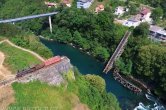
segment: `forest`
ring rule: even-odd
[[[75,7],[69,8],[62,7],[55,10],[60,11],[58,15],[52,17],[53,29],[52,33],[49,32],[48,18],[35,19],[33,20],[17,23],[15,24],[25,29],[35,32],[35,34],[40,35],[56,40],[56,41],[68,44],[72,43],[79,48],[81,48],[86,52],[90,52],[91,55],[95,57],[101,61],[106,62],[114,51],[120,40],[123,36],[126,30],[132,31],[132,35],[130,37],[126,48],[120,59],[116,63],[116,67],[117,65],[124,75],[132,75],[137,78],[141,79],[148,84],[155,93],[161,97],[159,98],[166,98],[166,93],[165,95],[166,89],[166,59],[165,55],[166,51],[166,47],[159,43],[153,42],[148,38],[149,30],[148,31],[149,26],[147,23],[143,23],[139,26],[135,28],[127,28],[120,25],[114,23],[114,18],[113,11],[109,8],[107,8],[102,12],[98,14],[94,14],[83,9],[76,9]],[[16,1],[11,0],[5,1],[6,2],[0,4],[0,11],[1,9],[0,16],[2,18],[9,18],[22,16],[32,14],[43,13],[47,11],[51,11],[53,9],[49,9],[42,4],[43,0],[38,0],[38,2],[31,0],[14,0]],[[153,0],[153,3],[149,0],[142,1],[136,0],[135,1],[151,5],[151,6],[163,8],[161,9],[165,11],[165,0]],[[20,14],[18,14],[18,10],[21,10]],[[15,3],[20,5],[11,5]],[[19,7],[24,6],[25,7]]]

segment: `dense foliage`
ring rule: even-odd
[[[128,71],[132,73],[132,75],[133,75],[144,80],[161,98],[166,99],[164,94],[166,89],[165,90],[166,80],[165,82],[166,76],[165,77],[166,73],[165,53],[166,47],[165,47],[158,43],[154,43],[150,41],[147,37],[148,37],[148,31],[150,31],[146,28],[149,26],[145,23],[142,24],[134,29],[133,31],[133,35],[129,39],[127,47],[124,52],[121,59],[117,61],[117,66],[121,69],[123,73],[128,75]],[[131,63],[132,65],[132,70],[131,67]]]
[[[109,9],[102,12],[98,14],[93,14],[82,9],[69,8],[65,9],[61,8],[59,9],[60,13],[53,17],[53,32],[54,33],[50,34],[48,25],[48,21],[46,18],[36,19],[19,23],[23,28],[29,29],[33,31],[38,34],[41,34],[45,36],[53,39],[60,42],[67,43],[67,44],[72,43],[79,48],[83,48],[84,51],[88,51],[94,56],[102,61],[106,61],[113,52],[126,30],[126,28],[122,26],[113,23],[114,19],[112,13]],[[164,87],[166,84],[165,79],[165,73],[162,68],[166,68],[163,64],[162,58],[164,58],[163,53],[155,55],[151,52],[149,52],[149,58],[157,59],[158,57],[160,58],[156,65],[151,64],[151,65],[145,64],[148,59],[142,58],[144,53],[147,52],[142,53],[144,48],[146,47],[147,51],[153,50],[148,46],[152,44],[148,38],[149,29],[148,31],[149,26],[145,23],[144,23],[134,29],[132,34],[129,39],[127,47],[126,47],[121,59],[117,61],[117,65],[123,73],[128,75],[131,74],[138,77],[139,76],[142,78],[146,77],[145,82],[147,78],[149,82],[153,81],[160,85],[155,87],[158,94],[163,95],[165,91]],[[0,17],[3,18],[19,17],[21,16],[33,14],[42,13],[49,11],[47,7],[43,5],[45,0],[0,0]],[[152,16],[155,21],[157,21],[163,17],[162,19],[166,19],[166,4],[165,0],[127,0],[126,4],[124,1],[115,0],[110,0],[112,8],[114,8],[119,5],[124,5],[124,6],[128,5],[130,10],[128,14],[136,14],[137,10],[136,7],[139,7],[140,3],[147,4],[155,8],[152,13]],[[6,34],[6,36],[10,35],[15,36],[16,33],[19,33],[17,29],[11,28],[12,31],[7,30],[3,29]],[[155,69],[155,78],[154,75],[154,70],[148,68],[143,71],[144,66],[149,66]],[[157,46],[151,46],[156,50],[158,50],[158,44],[153,44]],[[21,42],[23,40],[12,40],[17,41]],[[161,80],[159,83],[157,81],[158,79]],[[150,74],[147,77],[147,73]]]
[[[77,74],[76,76],[76,80],[71,82],[69,82],[68,87],[69,91],[71,91],[78,95],[78,96],[80,99],[80,101],[88,105],[88,107],[92,110],[120,110],[118,101],[117,100],[115,96],[111,93],[107,93],[105,89],[105,82],[102,81],[104,81],[101,77],[93,75],[89,75],[85,76],[81,75],[80,74],[77,70],[75,70],[75,74]],[[96,86],[96,84],[102,85],[100,86]],[[100,80],[102,82],[99,82]],[[87,78],[88,76],[88,80]],[[99,81],[98,80],[99,78]]]
[[[40,44],[39,38],[36,37],[36,36],[29,32],[25,32],[25,31],[19,28],[14,25],[6,24],[0,24],[0,36],[7,37],[9,39],[14,43],[19,46],[29,49],[36,52],[40,55],[45,58],[48,58],[52,56],[53,55],[51,51],[45,46],[41,43]]]
[[[126,30],[126,28],[119,25],[114,24],[113,21],[114,17],[113,16],[109,11],[105,11],[98,14],[93,14],[81,9],[69,8],[71,9],[63,9],[59,14],[54,17],[53,22],[53,33],[51,34],[49,33],[49,29],[45,31],[43,31],[43,35],[51,38],[60,42],[68,43],[72,43],[77,46],[82,48],[86,51],[89,51],[92,55],[101,60],[106,61],[109,57],[111,52],[112,54],[116,46],[119,42]]]
[[[86,80],[88,80],[89,81],[91,85],[97,88],[98,88],[98,89],[101,93],[105,91],[106,84],[105,83],[104,79],[99,76],[89,74],[85,76]]]
[[[11,107],[17,107],[21,109],[24,107],[49,107],[47,108],[53,107],[57,108],[59,110],[69,110],[73,109],[76,104],[81,104],[79,103],[87,104],[88,108],[90,108],[92,110],[120,110],[119,105],[115,96],[110,93],[106,93],[105,89],[105,87],[103,92],[100,92],[98,87],[93,86],[85,77],[87,76],[79,75],[81,74],[77,72],[79,71],[75,71],[76,77],[76,79],[68,82],[67,86],[64,86],[62,85],[58,87],[54,86],[50,86],[46,84],[38,82],[33,82],[26,84],[15,83],[13,86],[13,87],[15,91],[16,103],[12,104]],[[95,79],[95,77],[98,79],[98,77],[95,76],[92,77]],[[78,99],[77,97],[78,95]]]
[[[143,75],[147,82],[149,82],[153,81],[153,87],[155,88],[155,92],[161,96],[162,97],[166,97],[166,93],[165,95],[166,89],[166,47],[155,45],[148,45],[146,46],[142,46],[139,50],[139,51],[136,61],[135,59],[136,64],[135,69],[136,67],[136,72],[137,74],[142,76]]]
[[[45,0],[3,0],[1,1],[0,2],[0,18],[3,19],[15,18],[25,16],[38,14],[45,13],[53,9],[48,9],[48,8],[44,3]],[[44,21],[46,21],[44,20],[49,18],[38,18],[40,19],[35,19],[24,21],[20,23],[19,24],[24,27],[30,29],[35,32],[40,32],[41,28],[42,29]]]

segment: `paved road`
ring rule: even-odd
[[[53,12],[44,14],[34,15],[28,16],[17,18],[4,20],[0,20],[0,23],[7,23],[21,21],[31,19],[43,17],[52,16],[56,14],[58,14],[58,12]]]

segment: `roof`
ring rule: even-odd
[[[137,22],[141,20],[142,16],[139,14],[136,15],[129,19],[129,21]]]
[[[155,32],[160,33],[158,34],[166,35],[166,30],[165,30],[161,27],[155,25],[151,25],[149,30]]]
[[[70,4],[70,0],[63,0],[63,3],[66,4]]]
[[[45,0],[45,4],[49,6],[56,6],[56,3],[50,2],[46,2]]]
[[[102,4],[100,4],[96,7],[95,12],[99,13],[97,12],[102,11],[104,10],[104,5]]]
[[[124,7],[120,6],[118,6],[117,9],[120,10],[124,10]]]
[[[87,2],[91,2],[93,0],[78,0],[78,2],[81,2],[86,3]]]
[[[101,4],[97,6],[101,9],[104,9],[104,5],[102,4]]]
[[[143,8],[140,13],[144,15],[145,15],[151,12],[150,9],[146,8]]]

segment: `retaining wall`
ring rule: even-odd
[[[26,83],[31,81],[38,80],[42,82],[45,82],[51,85],[58,85],[63,82],[64,82],[63,74],[64,75],[65,73],[66,75],[68,71],[73,68],[73,67],[70,62],[70,61],[67,57],[63,57],[63,59],[59,62],[54,64],[47,67],[45,67],[41,69],[34,72],[28,74],[22,77],[17,79],[17,82]]]

